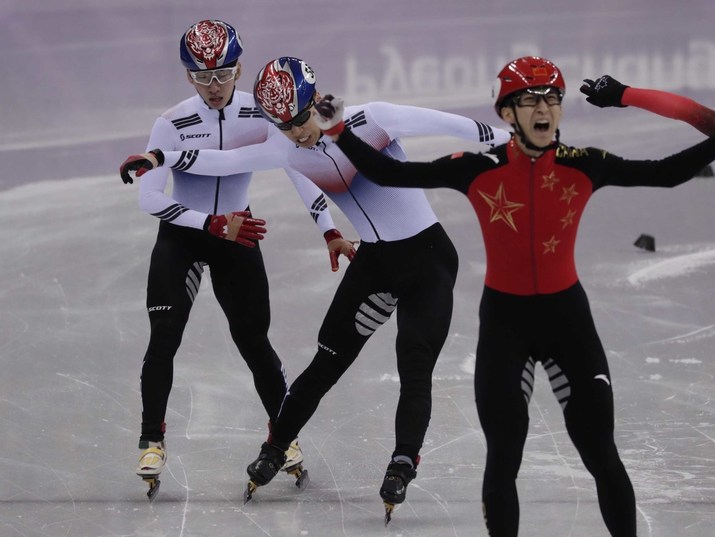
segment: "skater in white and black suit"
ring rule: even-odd
[[[251,173],[190,175],[178,170],[173,170],[173,192],[171,196],[165,193],[170,170],[158,169],[144,175],[140,185],[140,207],[160,220],[148,276],[147,301],[151,333],[141,373],[142,418],[138,475],[151,478],[160,474],[166,459],[165,416],[173,378],[173,364],[205,266],[209,266],[214,293],[227,318],[232,337],[253,375],[255,386],[270,421],[275,421],[287,387],[284,369],[268,338],[270,318],[268,281],[261,252],[256,241],[263,238],[265,222],[252,218],[249,211],[248,191]],[[270,127],[257,111],[252,94],[236,90],[235,85],[242,69],[238,59],[242,52],[240,37],[232,26],[221,21],[205,20],[190,27],[180,40],[180,57],[196,95],[175,105],[156,120],[149,139],[149,146],[170,150],[189,148],[230,149],[265,141]],[[300,177],[292,177],[298,191],[316,223],[334,248],[348,243],[334,228],[323,193],[312,183]],[[303,458],[295,442],[289,455],[291,464],[298,464]]]
[[[310,366],[292,383],[268,441],[264,444],[259,459],[247,469],[255,485],[267,484],[281,465],[286,447],[311,417],[322,398],[350,366],[371,335],[397,310],[397,367],[400,380],[400,395],[395,418],[395,446],[380,493],[388,504],[404,502],[406,485],[415,477],[420,452],[431,415],[431,381],[433,369],[447,335],[453,308],[453,292],[458,266],[458,255],[421,189],[381,188],[363,177],[329,138],[322,135],[311,114],[314,101],[320,97],[315,88],[315,73],[300,59],[283,57],[267,64],[258,76],[254,89],[255,100],[264,116],[278,127],[264,144],[228,151],[156,152],[132,157],[125,163],[126,169],[150,168],[160,162],[195,173],[230,173],[286,166],[309,177],[344,212],[360,236],[361,244],[335,295],[318,334],[318,350]],[[449,135],[484,144],[501,144],[509,139],[509,133],[464,117],[433,110],[378,102],[346,108],[345,124],[385,154],[405,159],[399,136]]]

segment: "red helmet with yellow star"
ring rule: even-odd
[[[564,77],[556,65],[547,59],[536,56],[526,56],[511,61],[499,72],[495,86],[492,91],[492,95],[495,99],[495,108],[498,116],[500,114],[500,110],[508,99],[521,92],[529,89],[549,87],[557,88],[564,95],[566,88]]]

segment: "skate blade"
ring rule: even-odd
[[[386,528],[387,526],[391,520],[392,513],[394,510],[395,506],[396,505],[385,501],[384,503],[385,509],[385,516],[384,520],[385,526]]]
[[[243,495],[243,503],[244,505],[251,500],[253,495],[259,486],[252,480],[249,481]]]
[[[305,470],[301,464],[297,466],[286,470],[287,473],[292,476],[296,479],[295,483],[298,488],[302,489],[306,488],[310,481],[310,479],[307,468]]]
[[[142,476],[142,480],[148,485],[149,489],[147,492],[147,496],[150,502],[154,500],[159,490],[161,483],[157,475],[152,476]]]

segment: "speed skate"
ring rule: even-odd
[[[396,506],[404,502],[406,498],[406,492],[407,486],[416,476],[416,471],[408,461],[396,461],[394,460],[389,463],[380,491],[380,495],[383,500],[385,511],[384,523],[386,527],[391,520],[393,512]]]
[[[157,496],[161,482],[159,476],[164,467],[166,460],[166,447],[164,441],[156,442],[141,441],[139,446],[142,450],[139,461],[139,464],[136,472],[148,486],[147,496],[151,502]]]
[[[302,451],[296,438],[290,445],[287,451],[283,452],[268,443],[263,444],[259,458],[248,466],[247,471],[249,475],[249,480],[243,496],[244,504],[251,500],[256,490],[261,486],[268,484],[279,471],[284,471],[295,478],[296,487],[302,490],[308,485],[310,480],[308,472],[304,467]]]

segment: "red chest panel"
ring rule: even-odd
[[[468,196],[477,214],[482,230],[486,249],[487,261],[486,285],[500,291],[521,295],[552,293],[565,289],[577,281],[574,253],[578,224],[586,204],[592,193],[592,184],[585,174],[576,169],[556,164],[555,151],[550,151],[538,159],[533,159],[521,153],[512,140],[507,150],[508,164],[482,174],[470,185]]]

